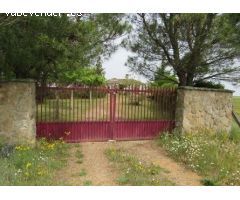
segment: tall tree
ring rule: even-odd
[[[42,84],[46,84],[47,81],[59,81],[63,82],[69,78],[64,75],[69,75],[82,68],[90,67],[102,62],[102,59],[107,58],[116,50],[116,46],[113,41],[120,36],[124,34],[127,28],[127,24],[122,21],[122,15],[118,14],[86,14],[81,17],[68,17],[65,13],[58,17],[48,17],[44,16],[40,17],[33,16],[23,17],[18,17],[14,23],[6,23],[9,19],[1,13],[0,19],[4,20],[4,26],[1,26],[0,33],[0,72],[4,77],[27,78],[33,78]]]
[[[130,56],[128,60],[128,64],[132,70],[141,74],[149,78],[153,78],[156,72],[164,78],[172,81],[182,86],[188,85],[191,86],[198,82],[212,78],[218,77],[224,74],[230,74],[234,72],[239,72],[239,67],[233,64],[238,60],[239,51],[231,45],[224,39],[223,34],[224,30],[221,26],[221,15],[213,14],[137,14],[130,17],[133,24],[133,30],[127,41],[125,41],[125,46],[133,52],[133,56]],[[177,80],[173,77],[166,74],[164,70],[161,72],[160,68],[164,68],[172,74],[177,76]]]

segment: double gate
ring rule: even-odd
[[[95,141],[120,140],[131,140],[150,139],[166,131],[171,131],[174,127],[176,96],[176,89],[151,88],[144,86],[129,86],[125,88],[115,87],[41,87],[37,88],[37,93],[36,97],[37,105],[37,138],[44,137],[48,139],[63,139],[68,142]]]

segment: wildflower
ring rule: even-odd
[[[47,148],[50,149],[54,149],[55,145],[54,143],[52,144],[48,144]]]
[[[21,146],[17,146],[16,145],[15,150],[20,150],[21,148]]]
[[[68,136],[69,135],[72,133],[69,131],[65,131],[64,134]]]
[[[16,145],[15,150],[20,151],[26,151],[30,149],[31,148],[27,146],[23,146],[19,145],[21,146],[17,146]]]

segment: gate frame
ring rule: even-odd
[[[37,122],[37,137],[44,137],[52,139],[56,139],[63,138],[69,142],[96,141],[119,140],[132,140],[151,139],[156,136],[158,132],[170,131],[170,132],[174,129],[175,125],[175,119],[168,120],[160,119],[152,120],[133,120],[129,119],[125,120],[116,120],[116,100],[118,92],[128,92],[131,94],[138,94],[142,92],[145,94],[160,90],[163,96],[170,94],[174,97],[175,105],[176,110],[176,96],[177,92],[176,88],[167,89],[159,88],[158,87],[156,91],[150,88],[146,88],[142,90],[131,87],[128,89],[111,88],[95,87],[72,87],[70,88],[48,87],[49,90],[62,90],[71,91],[71,100],[72,98],[72,93],[79,90],[82,91],[91,89],[92,90],[101,91],[109,94],[109,103],[108,107],[109,115],[105,121],[90,121],[56,122]],[[60,134],[59,131],[66,132],[71,132],[70,130],[74,130],[72,132],[77,132],[73,138],[67,135]],[[92,133],[87,133],[90,129],[91,128],[93,132],[98,131],[102,138],[94,138]],[[81,135],[81,133],[84,129],[88,131],[85,131],[88,136],[87,139],[76,135]],[[156,134],[149,134],[146,132],[151,130],[151,128],[157,132]],[[133,132],[132,137],[125,133],[126,130],[129,130],[129,132]],[[46,133],[41,133],[41,130],[46,130]],[[96,127],[100,127],[104,130],[98,130],[100,129]],[[39,90],[43,91],[43,87]],[[58,134],[53,132],[58,131]],[[67,129],[64,131],[62,130]]]

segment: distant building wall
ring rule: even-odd
[[[36,138],[36,126],[35,115],[36,111],[35,92],[35,82],[31,80],[21,80],[23,81],[17,80],[19,81],[11,81],[0,82],[0,135],[6,137],[10,142],[17,143],[34,143]]]
[[[195,133],[200,131],[207,130],[215,132],[222,131],[228,132],[231,130],[232,122],[232,91],[228,90],[221,90],[201,88],[185,87],[179,87],[177,96],[176,119],[176,128],[181,132]]]

